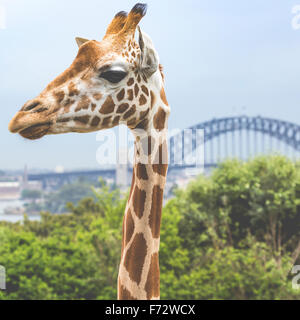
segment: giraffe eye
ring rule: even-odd
[[[106,71],[101,73],[100,76],[100,78],[103,78],[107,80],[112,83],[117,83],[119,82],[126,77],[127,73],[125,71],[113,70],[109,70],[111,71]]]

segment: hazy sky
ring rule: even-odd
[[[292,8],[296,5],[300,5],[300,0],[291,1],[287,0],[183,0],[148,0],[148,13],[141,22],[141,26],[152,38],[164,67],[166,79],[166,94],[172,109],[168,127],[181,129],[212,118],[242,114],[267,116],[299,123],[300,113],[300,31],[292,28]],[[99,40],[103,37],[106,28],[115,13],[122,10],[128,11],[137,1],[97,0],[0,0],[0,20],[5,14],[5,29],[1,29],[4,23],[0,21],[0,135],[0,169],[21,168],[26,164],[30,167],[53,168],[59,164],[67,168],[86,167],[97,167],[96,154],[99,143],[96,139],[96,133],[84,134],[71,134],[48,136],[38,141],[27,141],[19,136],[10,134],[7,128],[9,121],[16,112],[27,100],[33,98],[55,77],[71,64],[78,51],[74,38],[78,36]]]

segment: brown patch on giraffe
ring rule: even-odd
[[[151,101],[151,110],[153,108],[155,101],[156,97],[155,99],[155,95],[153,91],[151,89],[150,93]]]
[[[144,119],[137,124],[139,125],[136,125],[135,129],[141,129],[146,130],[148,127],[149,120],[146,118]]]
[[[124,261],[125,268],[126,268],[132,281],[134,281],[138,284],[139,284],[141,280],[141,276],[144,263],[147,252],[147,244],[143,234],[141,233],[137,233],[134,237],[134,238],[126,254]]]
[[[110,126],[109,125],[111,121],[112,116],[108,116],[110,117],[105,117],[103,120],[101,125],[104,127]]]
[[[86,115],[87,116],[74,117],[74,121],[75,121],[79,122],[83,124],[87,124],[89,122],[90,116]]]
[[[100,118],[96,116],[92,119],[91,126],[98,126],[99,122],[100,122]]]
[[[147,129],[149,121],[146,117],[150,110],[149,107],[147,110],[143,111],[140,112],[140,121],[135,128],[136,129],[145,129],[143,130]]]
[[[138,83],[142,82],[141,81],[141,78],[139,74],[137,78]]]
[[[158,174],[162,176],[166,176],[168,168],[168,164],[166,163],[159,163],[157,164],[153,164],[152,166],[153,172]]]
[[[134,85],[134,89],[135,97],[137,97],[138,96],[139,88],[137,84]]]
[[[162,87],[160,93],[161,100],[162,100],[165,105],[168,105],[168,102],[167,101],[165,92],[164,87]]]
[[[147,87],[143,85],[141,87],[142,91],[147,95],[145,96],[149,96],[149,92]]]
[[[159,257],[157,252],[153,253],[151,257],[151,261],[146,283],[145,286],[145,290],[147,294],[147,299],[149,300],[153,297],[158,297],[160,293],[160,284],[158,280],[160,275],[159,264]]]
[[[69,117],[65,117],[67,118],[61,118],[56,120],[57,123],[61,123],[62,122],[63,123],[68,122],[72,119]]]
[[[63,100],[65,96],[65,93],[62,91],[57,91],[59,92],[54,92],[54,94],[53,94],[57,102],[57,103],[61,103]]]
[[[161,215],[163,198],[163,190],[159,185],[155,185],[153,188],[151,209],[149,217],[149,225],[151,229],[152,235],[155,238],[159,238],[160,234]]]
[[[137,300],[137,299],[133,297],[127,289],[123,286],[119,284],[119,299],[122,300]]]
[[[107,98],[101,107],[102,108],[98,111],[103,114],[108,114],[112,112],[113,112],[115,105],[115,104],[112,98],[110,97],[112,96],[108,96]]]
[[[144,119],[149,112],[151,110],[148,108],[147,110],[143,111],[140,112],[140,120]]]
[[[127,119],[136,112],[136,106],[134,105],[124,114],[123,118],[126,120]]]
[[[133,195],[133,206],[135,214],[140,218],[143,216],[144,206],[145,205],[146,193],[145,191],[138,188],[138,186],[135,186],[135,187]]]
[[[160,175],[165,176],[166,176],[168,167],[168,164],[153,164],[152,167],[154,172]]]
[[[119,102],[120,101],[124,98],[125,92],[124,88],[117,94],[117,98]]]
[[[168,167],[168,153],[167,144],[165,140],[162,144],[160,144],[157,154],[156,154],[154,159],[154,163],[152,166],[154,172],[160,175],[165,176],[166,176]]]
[[[94,99],[98,101],[99,100],[104,96],[100,93],[96,93],[94,94],[93,95]]]
[[[88,109],[91,101],[90,100],[87,96],[83,96],[79,102],[75,110],[75,112],[79,111],[83,109]]]
[[[75,101],[71,99],[68,99],[63,103],[65,112],[69,112],[70,108],[74,103]]]
[[[116,118],[115,116],[112,122],[113,127],[114,126],[118,124],[120,119],[120,116],[116,116]]]
[[[131,101],[133,100],[133,91],[134,90],[130,89],[128,91],[127,89],[128,100]]]
[[[129,107],[129,104],[128,103],[124,103],[120,105],[119,106],[117,110],[117,113],[122,113],[126,111]]]
[[[148,177],[146,165],[141,163],[138,163],[136,167],[136,174],[138,179],[148,180]]]
[[[146,104],[147,100],[145,96],[142,94],[139,99],[139,104],[142,105]]]
[[[93,103],[92,102],[91,109],[93,112],[95,110],[97,105]]]
[[[136,55],[134,51],[133,50],[132,55],[135,59]]]
[[[165,127],[166,117],[166,113],[161,106],[159,109],[155,115],[154,114],[153,122],[154,128],[159,131],[163,130]]]
[[[147,82],[147,77],[143,74],[142,76],[144,81],[147,83],[148,81]]]
[[[125,241],[125,245],[127,245],[131,238],[133,234],[134,230],[134,221],[132,217],[131,210],[129,209],[126,215],[126,230]]]
[[[130,128],[134,128],[136,124],[136,118],[135,117],[133,118],[127,122],[127,126]]]
[[[130,78],[127,83],[128,86],[130,86],[134,83],[134,79],[132,78]]]
[[[76,87],[74,83],[72,82],[71,81],[68,87],[69,92],[69,96],[74,96],[79,95],[80,92],[79,91]]]

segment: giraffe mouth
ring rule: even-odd
[[[51,125],[50,121],[49,123],[37,124],[29,127],[18,132],[23,137],[27,139],[34,140],[41,138],[48,133],[51,126]]]

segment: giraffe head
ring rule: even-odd
[[[163,76],[159,63],[159,59],[150,38],[139,29],[138,24],[146,12],[146,4],[136,4],[128,14],[123,11],[117,13],[108,27],[105,35],[101,42],[93,40],[90,41],[82,38],[76,38],[79,50],[77,55],[71,66],[50,83],[36,98],[27,102],[9,123],[9,130],[14,133],[18,133],[28,139],[38,139],[45,135],[72,132],[90,132],[113,127],[119,124],[125,124],[130,128],[147,126],[150,119],[156,113],[152,111],[157,94],[166,102],[163,89]],[[138,42],[135,41],[135,34],[137,28],[139,36]]]

